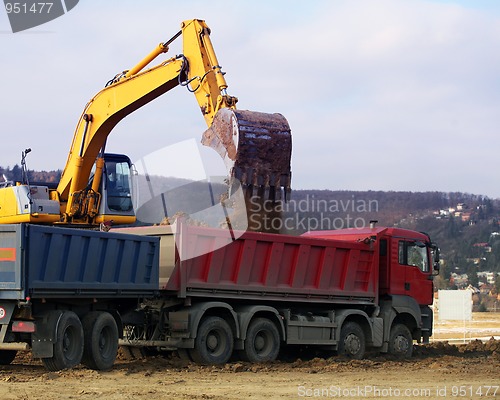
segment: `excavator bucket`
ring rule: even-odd
[[[271,114],[242,110],[223,108],[214,116],[212,126],[203,133],[202,144],[213,148],[223,158],[230,177],[238,180],[250,195],[257,195],[273,201],[279,199],[283,189],[285,200],[289,199],[291,180],[291,169],[290,164],[292,147],[290,126],[284,116],[280,114]]]

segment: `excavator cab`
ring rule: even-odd
[[[127,224],[135,222],[135,214],[132,200],[133,196],[132,174],[132,162],[128,156],[120,154],[104,153],[104,166],[99,191],[100,195],[99,211],[96,217],[96,223]],[[90,180],[88,187],[93,186]],[[92,174],[91,181],[94,175]]]
[[[91,168],[88,181],[83,189],[73,192],[71,198],[71,214],[72,220],[65,220],[66,214],[62,213],[62,217],[57,224],[93,227],[99,225],[101,229],[112,225],[131,224],[136,221],[132,199],[132,174],[133,166],[128,156],[120,154],[101,153]]]

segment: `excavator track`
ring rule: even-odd
[[[203,133],[202,144],[211,147],[223,158],[230,177],[239,181],[246,190],[248,195],[256,195],[271,200],[276,200],[282,197],[283,191],[285,201],[289,198],[291,187],[291,158],[292,144],[290,127],[285,117],[279,113],[272,114],[243,110],[223,108],[214,116],[212,125]]]

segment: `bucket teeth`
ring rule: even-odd
[[[286,119],[280,114],[269,114],[257,112],[224,108],[217,113],[210,128],[205,131],[202,138],[202,143],[215,149],[224,160],[228,174],[231,178],[239,180],[244,187],[254,195],[261,195],[267,199],[274,200],[281,196],[281,192],[283,188],[285,201],[290,198],[291,170],[290,165],[292,145],[290,128]]]

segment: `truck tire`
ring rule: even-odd
[[[8,365],[12,363],[12,362],[15,358],[17,354],[17,351],[15,350],[1,350],[0,353],[0,365]]]
[[[341,330],[340,336],[340,340],[338,346],[338,353],[339,355],[354,359],[361,359],[364,357],[366,345],[365,340],[365,336],[363,331],[359,324],[355,322],[350,321],[343,324]]]
[[[393,355],[397,357],[402,359],[411,357],[413,349],[413,339],[410,331],[405,325],[401,324],[396,324],[391,327],[389,339],[388,353]]]
[[[96,370],[110,370],[114,364],[118,350],[118,341],[119,337],[117,325],[115,320],[111,314],[107,312],[89,312],[82,320],[84,335],[84,350],[82,359],[82,363],[89,368]]]
[[[195,341],[194,348],[189,351],[191,357],[194,362],[205,365],[225,364],[230,358],[232,354],[234,345],[233,333],[229,325],[223,318],[212,316],[203,319],[200,323]]]
[[[274,361],[278,356],[280,349],[280,336],[275,324],[270,320],[263,318],[258,318],[252,321],[247,331],[246,338],[244,342],[244,350],[239,353],[242,360],[252,362],[265,362]]]
[[[56,342],[53,346],[53,356],[49,358],[42,358],[42,361],[47,369],[51,371],[55,371],[72,368],[80,363],[82,358],[84,345],[83,330],[81,322],[77,315],[71,311],[64,311],[58,322],[54,328],[56,331]]]

